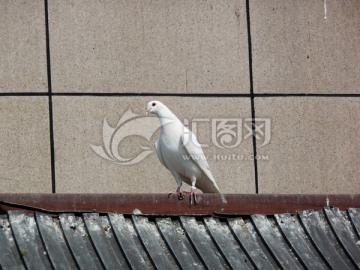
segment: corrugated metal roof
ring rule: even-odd
[[[328,207],[318,211],[301,211],[296,214],[217,216],[200,215],[184,216],[138,215],[107,213],[71,213],[47,214],[38,212],[32,213],[15,210],[0,215],[0,266],[4,269],[176,269],[360,269],[360,209],[350,208],[346,211]]]

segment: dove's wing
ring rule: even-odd
[[[206,193],[221,193],[214,178],[211,172],[205,156],[203,151],[194,134],[185,127],[184,128],[184,132],[181,138],[182,143],[187,153],[188,157],[190,157],[193,162],[198,165],[198,166],[203,172],[207,179],[197,179],[197,183],[202,191]]]
[[[167,168],[168,170],[168,168],[162,156],[161,147],[159,143],[159,139],[158,139],[155,144],[156,152],[159,159],[163,166]]]

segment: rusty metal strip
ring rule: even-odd
[[[348,208],[360,208],[360,194],[352,195],[342,194],[322,195],[288,195],[266,194],[224,194],[228,203],[223,203],[220,196],[216,194],[199,194],[199,204],[189,207],[187,200],[179,201],[175,196],[168,198],[166,194],[0,194],[0,210],[6,211],[13,209],[19,209],[32,212],[36,211],[48,213],[57,213],[110,212],[128,214],[137,213],[147,215],[221,215],[225,216],[230,215],[270,214],[281,213],[289,213],[293,214],[298,211],[310,209],[319,210],[324,207],[331,206],[337,207],[341,210],[345,210]]]

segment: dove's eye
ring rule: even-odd
[[[153,107],[157,105],[156,104],[155,102],[153,103],[152,104]]]

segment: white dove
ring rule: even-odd
[[[171,173],[175,179],[177,184],[177,188],[175,194],[178,194],[178,199],[183,199],[181,188],[183,181],[191,186],[190,199],[190,205],[197,203],[196,194],[196,188],[198,188],[205,193],[220,193],[218,186],[210,170],[203,151],[194,134],[187,128],[181,122],[164,104],[158,101],[150,101],[147,105],[146,110],[146,114],[153,113],[159,118],[161,125],[160,136],[155,145],[157,154],[160,161]]]

